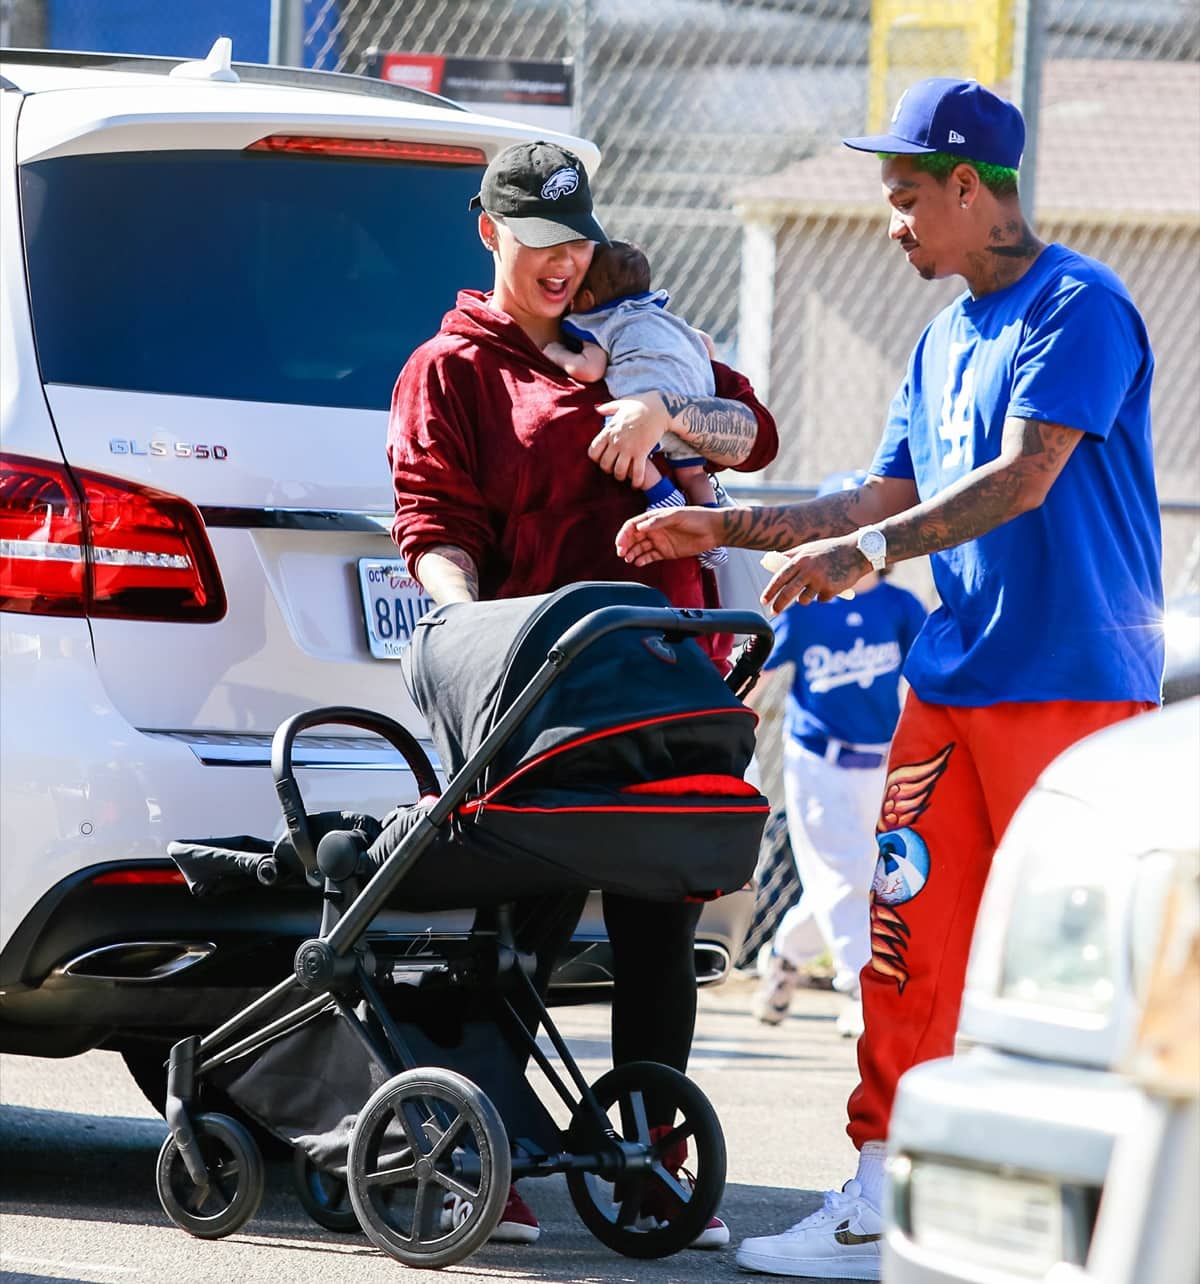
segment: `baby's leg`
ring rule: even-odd
[[[660,453],[660,447],[656,445],[646,462],[642,488],[646,496],[648,510],[686,506],[688,501],[670,478],[666,477],[654,461],[654,457]]]
[[[716,497],[709,473],[704,467],[690,465],[676,466],[675,471],[677,483],[691,505],[716,506]]]
[[[678,483],[689,504],[714,508],[718,506],[711,479],[705,467],[703,457],[672,458],[673,466]],[[728,561],[727,549],[719,547],[699,554],[701,565],[711,569]]]

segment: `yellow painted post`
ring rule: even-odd
[[[992,88],[1011,77],[1013,53],[1014,0],[873,0],[869,56],[870,76],[867,126],[873,133],[883,130],[900,95],[911,84],[929,76],[958,76],[976,79]]]

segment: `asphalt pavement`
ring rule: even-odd
[[[292,1193],[290,1165],[280,1160],[268,1164],[267,1193],[258,1215],[234,1236],[218,1241],[195,1240],[169,1223],[158,1204],[152,1175],[165,1127],[139,1093],[115,1053],[92,1053],[60,1062],[0,1056],[0,1277],[12,1284],[28,1281],[98,1284],[394,1284],[432,1278],[384,1256],[359,1235],[337,1235],[310,1222]],[[689,1284],[770,1278],[741,1273],[733,1262],[738,1238],[780,1230],[819,1205],[821,1191],[852,1176],[855,1155],[844,1133],[846,1098],[855,1081],[853,1042],[837,1037],[833,1023],[841,1000],[825,990],[802,990],[782,1027],[766,1028],[749,1014],[754,981],[738,978],[702,993],[691,1072],[719,1112],[729,1148],[728,1182],[721,1212],[733,1232],[733,1245],[717,1252],[685,1251],[662,1261],[638,1261],[618,1256],[594,1239],[577,1218],[561,1177],[523,1183],[522,1191],[543,1224],[541,1240],[528,1247],[489,1245],[441,1275],[475,1281],[543,1281],[547,1284],[595,1284],[632,1281]],[[555,1018],[590,1080],[608,1067],[607,1006],[555,1008]]]

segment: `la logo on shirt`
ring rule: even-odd
[[[955,342],[949,345],[947,379],[944,387],[940,422],[937,427],[937,433],[945,448],[941,461],[942,470],[963,473],[970,471],[974,465],[974,368],[970,362],[971,344]]]

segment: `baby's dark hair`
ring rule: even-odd
[[[620,241],[612,241],[607,245],[597,245],[588,271],[583,282],[583,287],[591,291],[595,300],[595,306],[602,306],[613,300],[627,295],[646,292],[650,289],[651,273],[647,257],[636,245]]]

